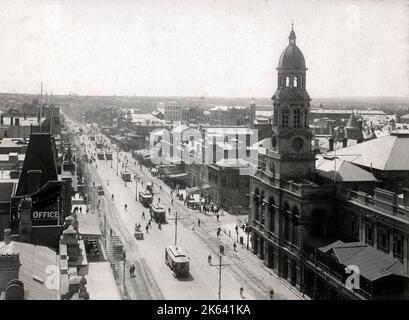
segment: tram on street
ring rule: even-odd
[[[139,200],[142,205],[147,208],[150,208],[151,203],[152,205],[153,198],[152,194],[147,190],[144,190],[139,192]]]
[[[123,181],[130,182],[131,180],[131,171],[128,169],[123,169],[121,172],[121,177]]]
[[[113,160],[112,153],[111,152],[107,152],[106,155],[106,159],[109,160]]]
[[[104,160],[105,158],[105,154],[102,152],[100,152],[97,154],[98,160]]]
[[[166,222],[166,212],[165,208],[160,205],[160,204],[156,202],[152,202],[151,206],[150,207],[150,212],[153,219],[158,223],[162,223]]]
[[[175,246],[167,246],[165,249],[165,261],[173,272],[176,278],[180,278],[188,276],[189,272],[189,259],[183,251],[179,247]]]

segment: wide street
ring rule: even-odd
[[[250,299],[269,299],[269,292],[272,287],[275,293],[274,299],[300,299],[300,295],[278,278],[254,255],[243,246],[238,245],[236,253],[233,249],[233,240],[223,233],[220,237],[216,236],[217,227],[236,224],[237,218],[227,213],[220,217],[219,223],[213,215],[189,209],[180,201],[173,197],[173,207],[171,203],[172,196],[169,188],[160,179],[153,177],[145,167],[139,168],[130,154],[122,151],[118,153],[113,151],[113,161],[99,160],[89,165],[90,180],[97,186],[103,185],[105,196],[99,196],[101,203],[99,209],[102,216],[106,215],[107,220],[115,234],[119,235],[126,251],[127,266],[133,263],[136,267],[135,278],[130,278],[127,271],[127,288],[133,299],[217,299],[219,287],[219,267],[208,265],[208,255],[212,255],[212,263],[217,265],[219,245],[225,245],[225,254],[223,258],[222,278],[221,299],[241,300]],[[166,208],[167,224],[163,224],[160,231],[156,223],[152,223],[152,227],[147,234],[145,228],[150,217],[149,210],[136,200],[136,190],[142,190],[142,182],[154,182],[154,200],[160,199],[160,203]],[[176,279],[164,259],[165,247],[175,243],[175,211],[178,211],[177,242],[190,259],[190,277],[183,279]],[[83,134],[80,139],[84,146],[80,145],[77,138],[77,148],[81,148],[87,154],[96,153],[95,142],[91,142],[90,137]],[[125,183],[120,176],[122,165],[128,158],[128,168],[132,173],[132,182]],[[133,235],[135,223],[140,223],[144,232],[144,240],[136,240]],[[104,136],[104,143],[113,149],[114,147]],[[244,290],[242,297],[239,290],[241,286]],[[135,173],[139,179],[139,184],[134,178]],[[201,222],[200,228],[197,224],[199,218]],[[144,211],[146,219],[141,218]],[[170,215],[167,208],[171,208]],[[114,200],[110,197],[114,194]]]

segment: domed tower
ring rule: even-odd
[[[274,110],[271,145],[272,152],[275,154],[275,165],[277,178],[283,178],[288,179],[297,177],[310,178],[315,170],[315,157],[311,146],[312,132],[309,127],[308,116],[309,118],[310,98],[306,89],[306,66],[304,57],[301,51],[296,44],[296,35],[292,27],[289,37],[289,43],[280,56],[279,63],[277,69],[278,76],[277,89],[272,98]]]

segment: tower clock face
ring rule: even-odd
[[[302,147],[304,143],[303,139],[299,137],[295,138],[292,142],[292,146],[294,150],[299,151]]]

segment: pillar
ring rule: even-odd
[[[269,266],[269,258],[270,254],[269,249],[269,245],[268,241],[264,240],[264,266],[265,264],[268,268]]]
[[[299,291],[302,287],[301,283],[302,279],[301,268],[301,264],[299,261],[296,265],[296,287]]]
[[[290,283],[292,283],[292,268],[291,268],[293,260],[292,262],[292,260],[288,255],[287,257],[287,281]]]
[[[359,217],[359,241],[365,243],[366,239],[365,221],[364,217],[361,214]]]
[[[374,237],[374,248],[377,249],[378,245],[377,229],[377,223],[374,223],[374,229],[373,233]]]
[[[394,253],[393,240],[393,231],[389,232],[389,254],[392,258]]]
[[[405,234],[403,237],[403,261],[404,269],[406,274],[409,274],[408,263],[408,242],[407,237]]]
[[[279,250],[278,248],[274,246],[273,252],[274,256],[274,264],[273,268],[276,273],[280,275],[280,263]]]

